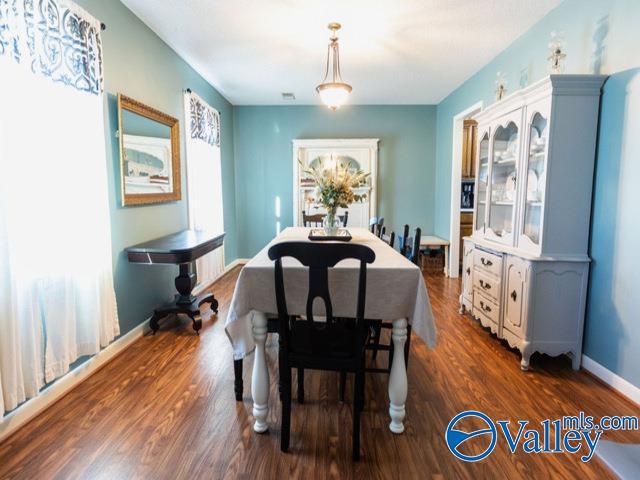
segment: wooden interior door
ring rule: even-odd
[[[475,163],[477,148],[477,122],[473,120],[464,120],[463,129],[462,161],[462,179],[475,179]]]

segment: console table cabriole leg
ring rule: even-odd
[[[254,431],[260,433],[266,432],[268,428],[266,421],[268,413],[269,381],[269,374],[266,362],[265,344],[267,335],[267,320],[265,315],[255,311],[252,316],[252,334],[256,346],[254,354],[254,362],[251,387],[252,391],[254,424]]]
[[[391,419],[389,426],[390,430],[394,433],[399,434],[404,431],[403,421],[405,417],[405,406],[408,389],[406,368],[404,354],[394,355],[390,373],[388,390],[390,402],[389,412]],[[403,352],[405,343],[407,339],[407,319],[393,320],[392,339],[395,352]]]

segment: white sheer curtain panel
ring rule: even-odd
[[[0,393],[0,415],[37,394],[43,385],[66,373],[70,364],[81,356],[95,354],[119,334],[113,279],[104,129],[100,24],[74,3],[66,0],[34,0],[29,2],[0,0]]]
[[[186,127],[187,177],[190,228],[206,230],[215,233],[224,233],[220,140],[220,114],[196,94],[187,91],[184,96]],[[205,285],[216,279],[224,270],[224,246],[196,260],[198,284]]]

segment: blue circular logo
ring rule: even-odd
[[[464,411],[455,416],[450,422],[447,427],[445,435],[446,442],[449,449],[455,456],[464,461],[471,462],[475,462],[483,459],[491,454],[496,445],[497,435],[496,429],[492,420],[484,413],[477,411]],[[491,439],[487,448],[481,453],[474,455],[465,455],[459,451],[459,447],[468,440],[483,435],[490,435]],[[461,420],[470,417],[474,417],[480,419],[487,427],[468,432],[455,428],[457,423]]]

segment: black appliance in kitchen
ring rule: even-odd
[[[473,209],[474,205],[474,187],[475,183],[474,180],[463,180],[461,187],[461,209]]]

